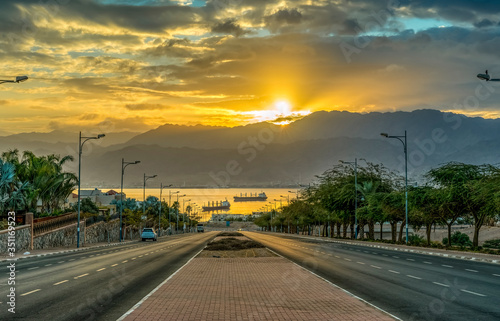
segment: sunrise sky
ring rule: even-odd
[[[432,0],[403,1],[373,0],[294,0],[290,1],[270,0],[13,0],[0,2],[0,79],[12,79],[18,75],[28,75],[31,79],[21,84],[0,84],[0,135],[36,131],[45,132],[57,129],[75,131],[109,126],[125,131],[145,131],[166,123],[232,126],[267,120],[285,123],[318,110],[343,110],[359,112],[409,110],[430,108],[486,117],[500,117],[500,87],[477,88],[480,83],[475,74],[488,69],[493,77],[500,78],[500,1]]]

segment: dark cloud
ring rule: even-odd
[[[344,28],[343,30],[343,34],[348,34],[352,35],[357,34],[361,31],[362,31],[362,27],[361,27],[356,19],[346,19],[343,23]]]
[[[266,25],[270,30],[274,32],[278,30],[283,27],[291,25],[296,25],[300,24],[303,18],[302,14],[299,12],[297,8],[287,9],[289,8],[283,8],[285,9],[280,9],[276,12],[271,15],[264,17]]]
[[[478,28],[483,28],[493,26],[494,24],[491,20],[487,19],[484,19],[478,22],[474,23],[474,26]]]
[[[228,21],[218,23],[211,28],[211,31],[214,33],[228,34],[232,34],[238,37],[246,32],[241,26],[236,23],[235,24],[235,20],[226,20]]]

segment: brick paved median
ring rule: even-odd
[[[124,319],[125,321],[142,320],[394,320],[391,316],[369,305],[281,257],[227,258],[209,258],[197,257],[177,273]]]

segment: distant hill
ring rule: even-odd
[[[459,161],[478,164],[485,163],[500,163],[500,119],[473,118],[431,110],[419,110],[411,112],[377,113],[317,112],[286,126],[278,126],[266,122],[231,128],[207,126],[183,126],[167,124],[141,134],[125,133],[111,133],[85,151],[82,168],[82,185],[119,186],[121,157],[128,161],[141,160],[141,165],[127,167],[127,186],[142,186],[142,174],[157,174],[162,182],[179,185],[216,185],[245,186],[307,183],[340,160],[352,160],[356,157],[377,163],[383,163],[391,169],[403,171],[404,161],[403,146],[399,141],[380,136],[381,131],[394,135],[403,135],[407,129],[409,160],[409,174],[412,179],[417,179],[430,168],[449,161]],[[13,135],[0,138],[1,150],[18,146],[40,153],[47,153],[52,150],[62,154],[71,154],[76,157],[78,134],[52,132],[44,135],[35,133]],[[67,167],[76,173],[78,164],[74,162]]]

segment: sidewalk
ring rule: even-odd
[[[160,285],[118,320],[143,320],[256,320],[395,320],[392,316],[374,307],[284,258],[272,255],[268,257],[236,258],[195,257],[176,273]]]

